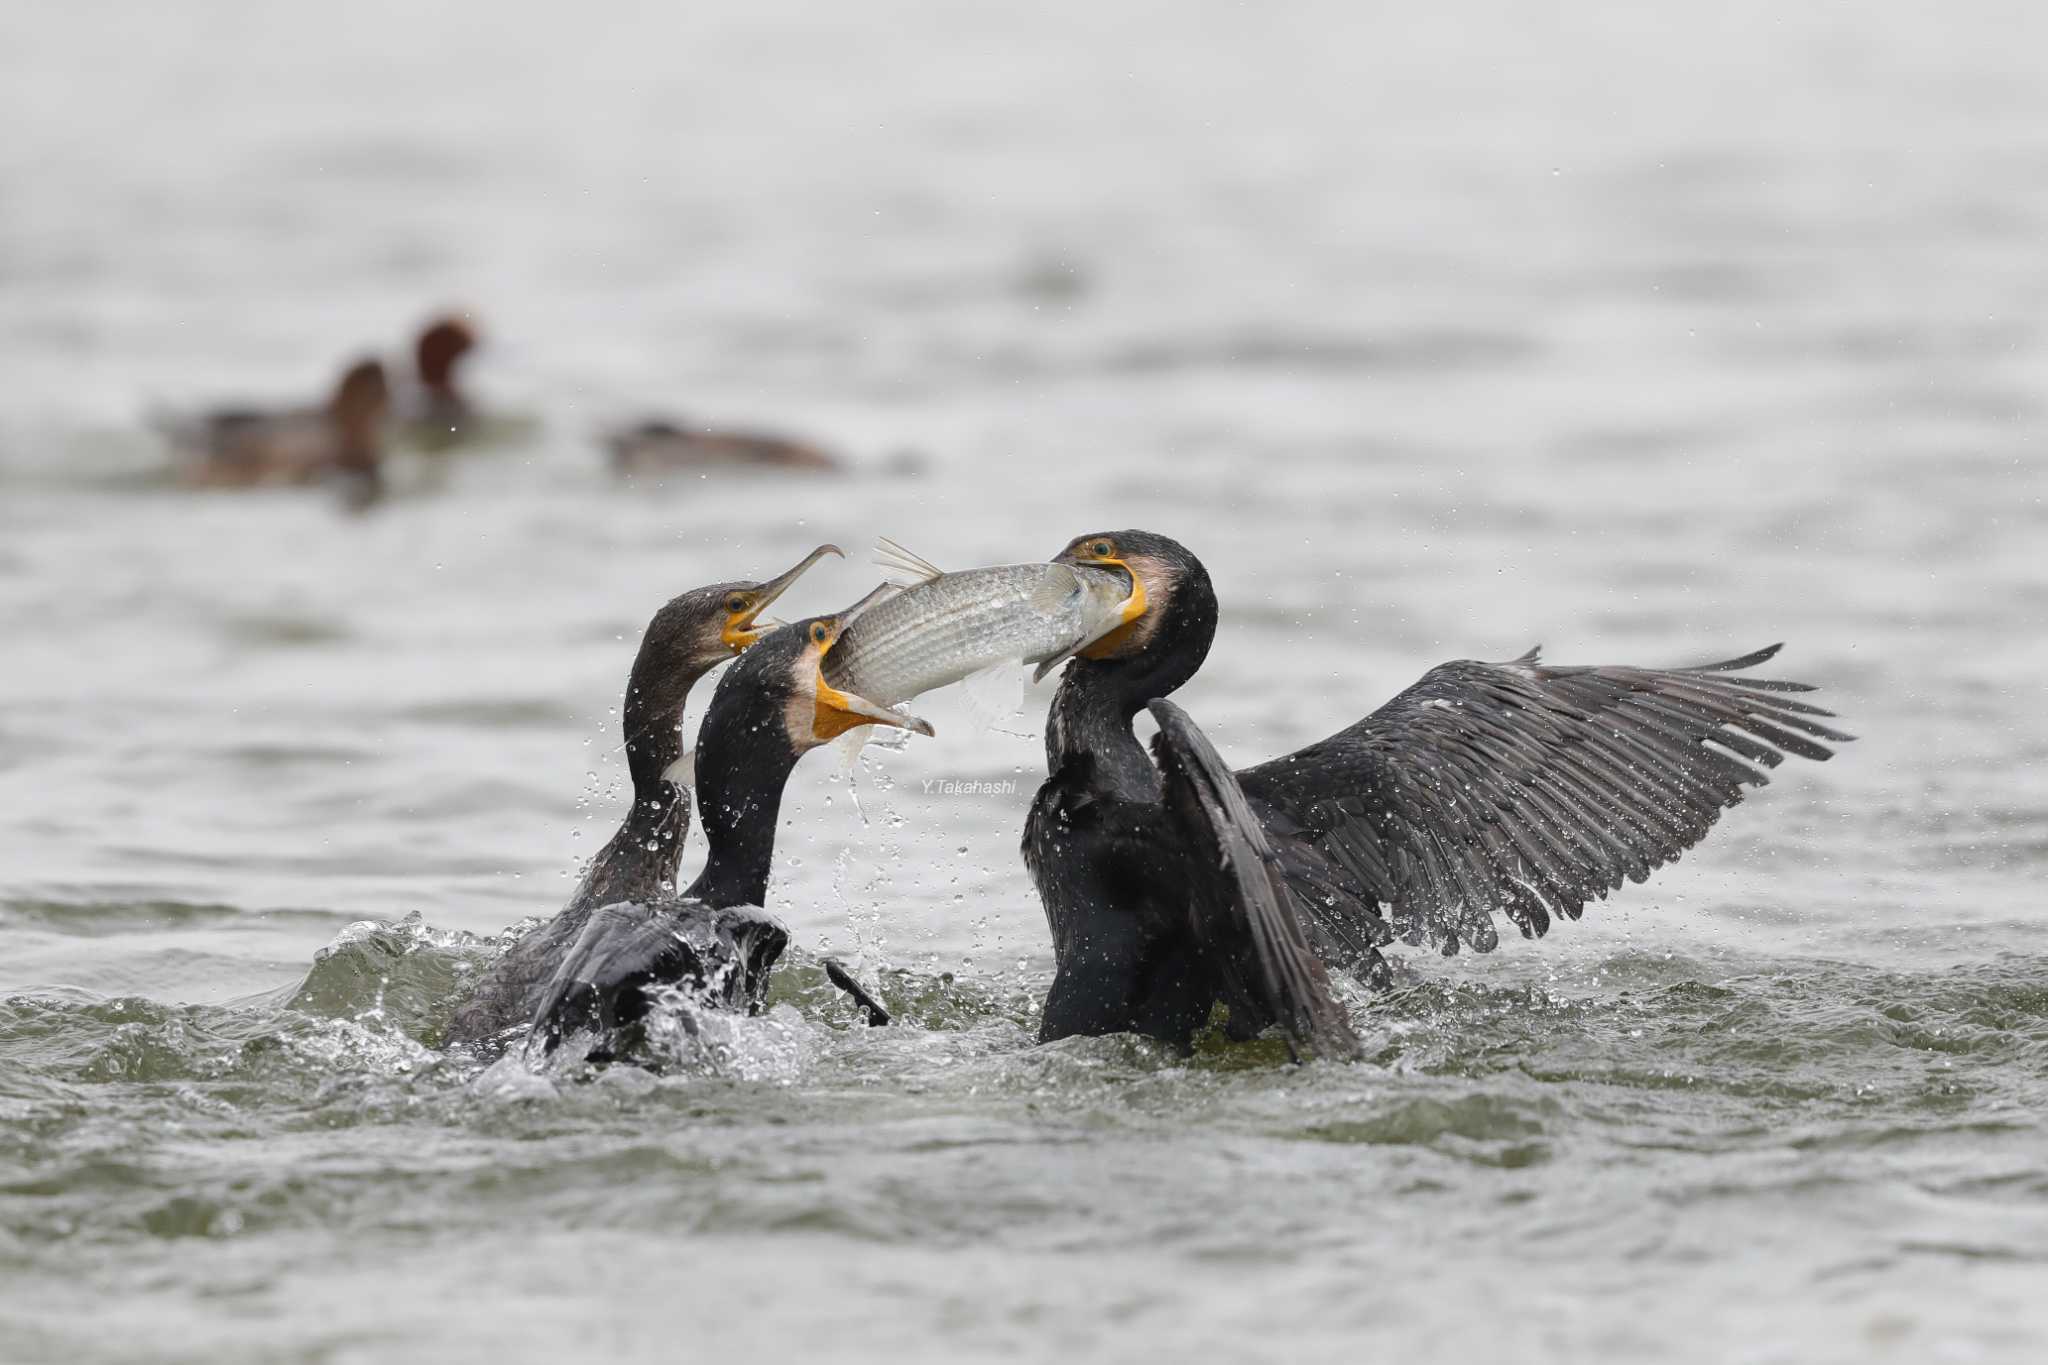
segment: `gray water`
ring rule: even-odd
[[[2040,1360],[2048,1346],[2048,982],[2044,439],[2048,439],[2048,29],[2033,6],[1522,6],[947,6],[73,3],[0,9],[0,1067],[0,1361],[784,1359]],[[1453,656],[1678,664],[1791,641],[1775,672],[1817,682],[1861,739],[1826,766],[1791,761],[1687,859],[1550,934],[1483,958],[1411,956],[1397,993],[1353,1005],[1368,1061],[1291,1069],[1270,1043],[1179,1056],[1128,1038],[1031,1044],[1051,958],[1014,846],[1037,773],[1039,695],[1005,732],[976,737],[944,696],[922,709],[941,731],[846,778],[820,753],[792,778],[772,902],[797,937],[770,1013],[673,1052],[665,1073],[546,1074],[439,1055],[436,1030],[505,927],[557,909],[623,800],[614,708],[640,626],[671,593],[889,534],[945,566],[1048,557],[1078,532],[1135,525],[1177,535],[1210,564],[1225,610],[1213,660],[1180,699],[1237,762],[1317,739]],[[501,450],[399,469],[400,495],[361,518],[314,494],[198,495],[163,486],[141,414],[153,404],[305,394],[447,303],[472,307],[493,339],[477,389],[524,430]],[[610,481],[589,433],[644,408],[771,425],[838,444],[857,466],[846,478]],[[827,950],[881,986],[899,1026],[865,1030],[821,979]],[[860,558],[813,573],[784,614],[844,606],[875,580]]]

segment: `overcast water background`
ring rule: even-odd
[[[2043,717],[2048,339],[2048,24],[2031,5],[1238,6],[385,5],[76,4],[0,10],[0,1357],[3,1361],[775,1359],[2040,1360],[2048,1350],[2048,718]],[[735,1025],[713,1057],[582,1081],[441,1057],[436,1033],[501,928],[557,909],[623,800],[614,708],[645,618],[686,587],[779,570],[822,539],[857,551],[807,578],[783,615],[845,606],[876,580],[862,550],[885,533],[946,566],[1046,558],[1081,531],[1137,525],[1178,536],[1211,566],[1225,612],[1214,656],[1180,698],[1234,761],[1259,761],[1345,725],[1447,657],[1507,658],[1540,639],[1557,661],[1686,663],[1790,640],[1771,673],[1815,681],[1862,739],[1824,767],[1792,759],[1693,856],[1538,942],[1413,967],[1395,996],[1355,1004],[1368,1062],[1288,1069],[1272,1044],[1178,1056],[1125,1038],[1032,1045],[1051,955],[1015,846],[1036,777],[1044,689],[1006,730],[977,739],[945,696],[925,708],[941,729],[847,781],[818,753],[791,780],[772,903],[796,935],[771,1015]],[[398,467],[399,496],[362,518],[317,493],[195,494],[157,483],[151,406],[316,395],[356,350],[398,352],[422,317],[468,306],[494,343],[474,369],[478,396],[524,424],[499,450]],[[810,434],[855,462],[847,477],[612,480],[589,439],[605,421],[665,410]],[[830,949],[884,989],[899,1026],[863,1029],[816,967]],[[938,779],[1015,780],[1008,795],[941,795]]]

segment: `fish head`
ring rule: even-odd
[[[850,691],[833,686],[825,677],[825,660],[846,626],[845,614],[809,618],[778,629],[748,653],[720,682],[721,698],[731,689],[747,689],[756,707],[773,710],[792,748],[799,754],[826,743],[861,725],[892,726],[930,737],[934,732],[927,721],[890,709]]]
[[[1206,586],[1206,575],[1199,562],[1187,549],[1168,537],[1139,530],[1090,533],[1073,539],[1051,562],[1120,572],[1128,581],[1127,595],[1118,606],[1116,623],[1104,634],[1075,652],[1080,657],[1094,659],[1126,658],[1143,653],[1154,641],[1163,623],[1178,606],[1183,588],[1198,576]]]

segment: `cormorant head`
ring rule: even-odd
[[[762,582],[737,581],[710,585],[687,592],[671,600],[650,620],[641,651],[655,650],[664,669],[698,677],[717,664],[745,651],[781,623],[759,616],[823,556],[844,554],[836,545],[821,545],[785,573]]]
[[[643,743],[653,726],[672,727],[678,724],[689,689],[710,669],[740,653],[769,633],[775,623],[760,619],[760,614],[823,556],[842,554],[838,547],[823,544],[787,572],[764,582],[728,582],[698,588],[672,599],[651,618],[632,668],[626,718],[628,749],[635,763],[655,763],[670,745]],[[652,767],[635,773],[636,786],[661,775]]]
[[[462,317],[448,316],[434,320],[420,333],[415,345],[415,361],[420,382],[429,389],[452,391],[454,369],[461,358],[478,344],[478,337],[473,327]]]
[[[1130,578],[1132,586],[1120,625],[1078,652],[1080,657],[1097,660],[1144,660],[1198,642],[1200,653],[1205,654],[1215,626],[1215,600],[1205,568],[1184,546],[1165,536],[1136,529],[1080,535],[1055,557],[1052,562],[1119,570]]]

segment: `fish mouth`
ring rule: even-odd
[[[757,585],[747,595],[750,600],[742,610],[730,613],[721,631],[720,639],[735,655],[742,652],[783,623],[771,618],[762,618],[759,614],[780,597],[808,570],[826,555],[844,557],[844,552],[837,545],[825,544],[817,547],[802,560],[784,573]]]
[[[842,616],[813,624],[809,648],[812,676],[810,689],[813,702],[811,725],[814,740],[819,743],[827,742],[859,726],[871,724],[895,727],[928,737],[935,733],[930,723],[918,717],[902,714],[851,692],[835,688],[825,679],[824,659],[843,632],[848,617]]]

